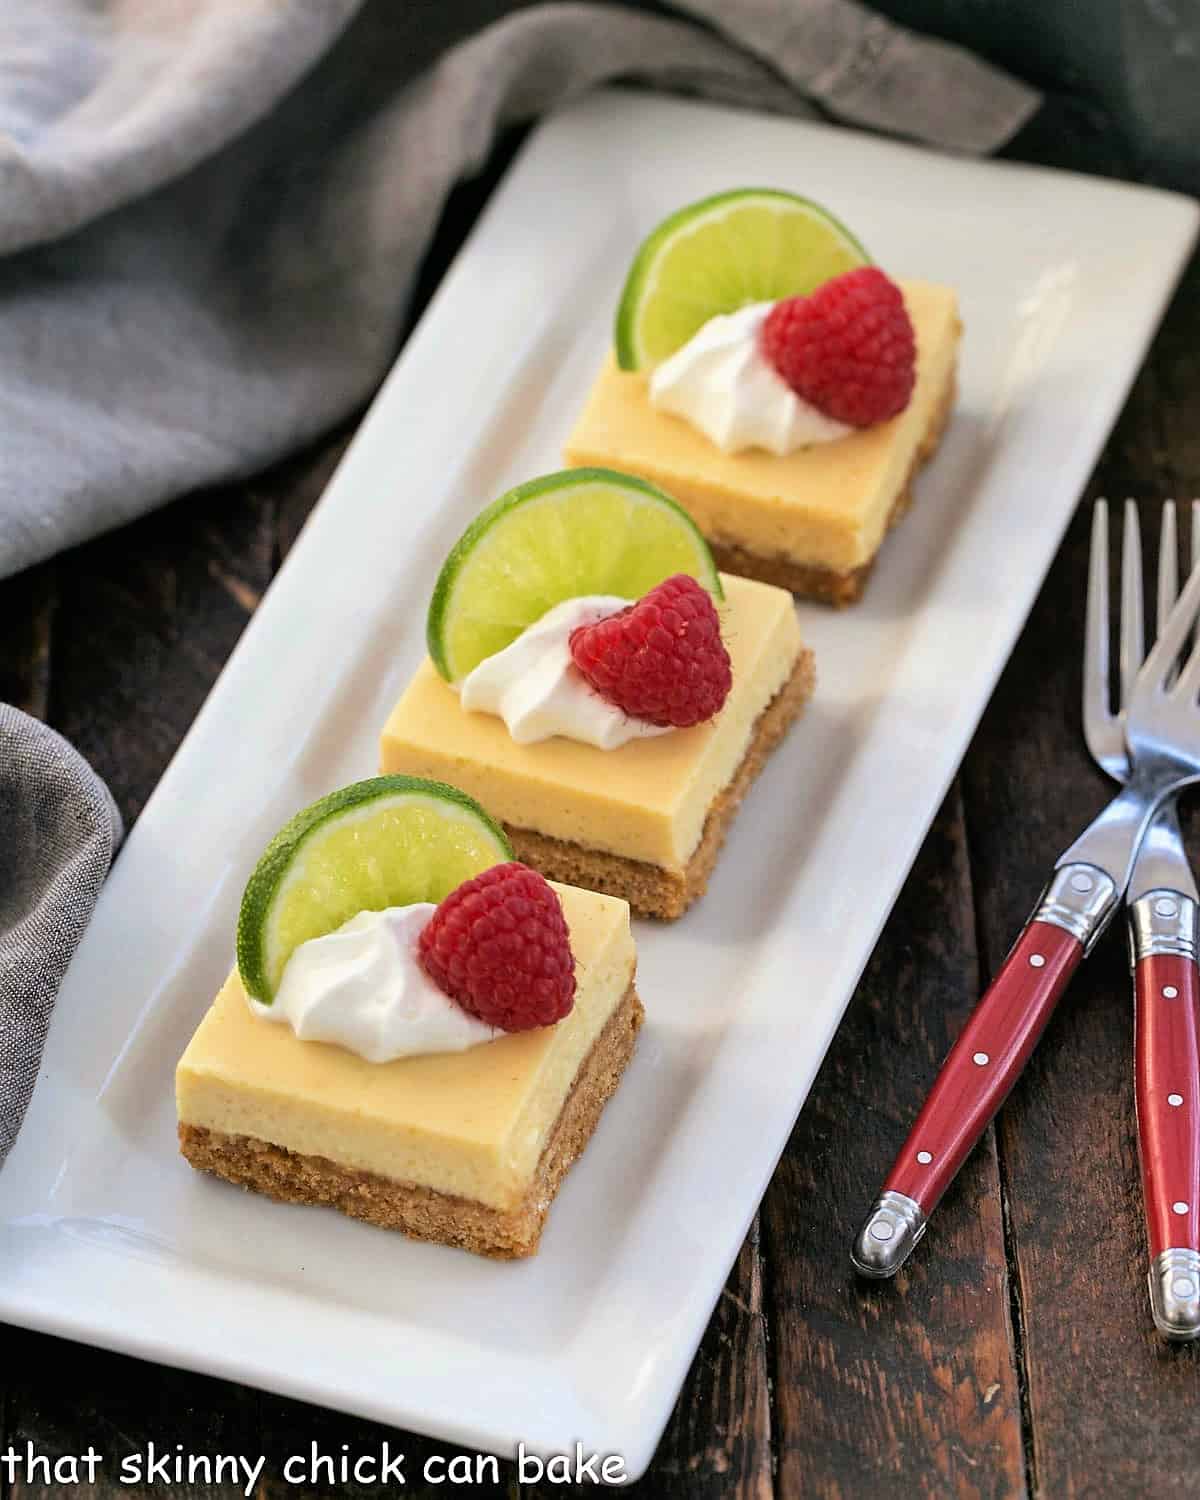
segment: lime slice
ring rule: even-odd
[[[467,879],[514,856],[504,833],[469,796],[441,783],[400,775],[389,775],[358,782],[326,796],[299,812],[271,841],[249,881],[242,900],[237,933],[237,962],[246,992],[266,1005],[272,1002],[288,958],[301,943],[333,931],[360,912],[441,899]]]
[[[427,638],[432,661],[447,681],[459,681],[482,660],[501,650],[557,603],[579,596],[601,594],[637,599],[666,578],[681,572],[695,576],[718,600],[724,595],[709,547],[687,513],[662,491],[637,478],[606,469],[582,468],[552,473],[513,488],[482,511],[452,549],[437,580],[428,615]]]
[[[640,246],[627,277],[617,312],[615,338],[618,365],[627,370],[651,368],[686,343],[708,319],[756,303],[807,294],[831,277],[869,262],[867,252],[846,228],[813,201],[771,189],[741,189],[714,195],[680,209],[660,224]]]

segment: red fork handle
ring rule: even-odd
[[[1136,1095],[1139,1149],[1151,1264],[1149,1276],[1151,1304],[1157,1328],[1168,1339],[1193,1339],[1200,1335],[1200,1011],[1200,984],[1195,957],[1182,953],[1152,953],[1137,958],[1135,949]]]
[[[1081,940],[1057,924],[1035,918],[1029,922],[953,1046],[914,1125],[885,1182],[882,1193],[862,1227],[851,1255],[857,1269],[867,1276],[882,1277],[894,1275],[924,1232],[925,1222],[1016,1081],[1085,951]]]

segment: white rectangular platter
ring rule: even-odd
[[[1009,652],[1143,354],[1196,230],[1196,205],[1168,194],[1045,171],[955,159],[830,128],[610,90],[550,119],[533,135],[432,302],[303,534],[125,845],[62,989],[35,1098],[0,1183],[0,1318],[244,1382],[486,1449],[621,1452],[631,1476],[647,1465],[716,1298],[873,944]],[[818,697],[747,799],[705,899],[676,926],[639,925],[640,987],[650,1016],[637,1057],[589,1149],[561,1192],[536,1260],[500,1265],[386,1234],[323,1211],[277,1205],[194,1174],[176,1154],[172,1067],[230,963],[236,903],[263,843],[298,806],[376,769],[376,730],[422,653],[425,606],[440,560],[471,514],[513,482],[550,469],[606,348],[615,297],[635,243],[667,212],[693,197],[749,182],[791,188],[831,206],[890,271],[957,286],[966,324],[959,408],[913,514],[888,542],[863,604],[847,613],[801,608],[820,665]]]

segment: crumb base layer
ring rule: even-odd
[[[738,807],[768,758],[810,698],[816,685],[813,652],[803,649],[790,676],[758,718],[747,750],[732,780],[716,798],[708,812],[701,838],[686,867],[680,873],[646,862],[554,838],[529,829],[505,826],[516,855],[549,878],[625,899],[636,913],[665,920],[677,919],[703,893]]]
[[[491,1258],[508,1259],[530,1256],[536,1252],[546,1215],[567,1171],[584,1150],[633,1053],[645,1012],[632,983],[581,1065],[545,1147],[526,1195],[515,1208],[507,1210],[340,1165],[321,1157],[298,1154],[263,1140],[228,1134],[181,1122],[178,1129],[181,1152],[193,1167],[284,1202],[333,1207],[350,1216],[416,1238],[459,1247]]]

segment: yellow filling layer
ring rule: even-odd
[[[872,560],[886,531],[889,514],[953,378],[960,330],[955,292],[923,281],[900,284],[915,330],[918,350],[916,387],[908,407],[894,419],[831,443],[815,445],[782,458],[758,450],[726,455],[682,417],[657,411],[649,402],[646,374],[620,372],[610,357],[563,452],[571,466],[597,465],[626,471],[658,484],[685,506],[710,539],[844,574]]]
[[[375,1065],[331,1044],[299,1041],[288,1027],[257,1019],[250,1011],[236,970],[227,980],[185,1051],[176,1072],[177,1109],[180,1122],[266,1141],[290,1150],[507,1210],[519,1204],[532,1179],[543,1149],[586,1056],[632,982],[636,956],[625,901],[558,884],[577,965],[578,988],[573,1012],[554,1027],[511,1034],[461,1053],[434,1054]]]
[[[503,823],[681,872],[699,842],[709,807],[734,775],[747,750],[756,720],[790,675],[802,647],[792,596],[779,588],[723,574],[726,599],[722,612],[722,633],[732,661],[733,687],[721,713],[711,722],[658,737],[636,740],[610,752],[559,737],[528,746],[514,743],[498,716],[463,711],[457,696],[426,659],[388,719],[381,738],[381,769],[435,778],[463,788]]]

